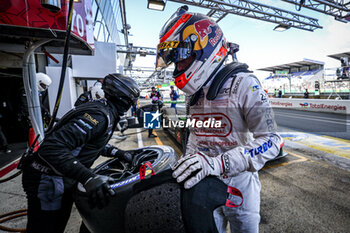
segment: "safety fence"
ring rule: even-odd
[[[307,111],[322,112],[326,112],[340,114],[345,114],[350,115],[350,100],[337,100],[315,99],[301,99],[279,98],[270,98],[270,102],[273,108],[277,108],[292,109]]]

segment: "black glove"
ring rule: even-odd
[[[100,210],[101,209],[107,205],[109,201],[109,196],[114,196],[115,194],[114,190],[110,187],[108,183],[114,181],[113,179],[107,176],[96,175],[96,176],[89,179],[84,185],[84,187],[89,197],[89,204],[91,208],[93,208],[97,206]]]
[[[131,162],[132,162],[134,154],[136,154],[132,151],[125,151],[117,148],[111,145],[107,145],[105,151],[106,149],[105,156],[110,157],[119,158],[119,159],[130,163]]]

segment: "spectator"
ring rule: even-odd
[[[276,88],[275,87],[274,96],[276,99],[278,96],[278,92]]]
[[[279,88],[278,94],[278,98],[282,98],[282,92]]]
[[[305,99],[308,99],[309,98],[309,94],[308,89],[305,89],[304,96]]]
[[[159,101],[161,100],[161,96],[159,92],[157,91],[156,91],[155,87],[152,87],[151,91],[150,98],[152,102],[152,112],[157,112],[155,111],[159,110]],[[153,129],[152,130],[150,127],[148,136],[149,138],[153,138],[157,137],[157,136],[153,134]]]
[[[158,99],[156,100],[161,100],[161,96],[159,92],[155,90],[157,89],[154,87],[152,87],[151,91],[150,98],[152,101],[153,103],[153,98],[155,97]]]
[[[171,91],[170,94],[171,101],[176,101],[179,97],[176,91],[175,91],[173,86],[170,86]],[[171,103],[171,108],[176,108],[176,103],[171,102],[173,103]]]

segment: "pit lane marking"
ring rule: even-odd
[[[156,137],[157,135],[157,137],[154,138],[157,144],[159,145],[163,145],[162,141],[160,140],[157,134],[154,130],[153,133]]]
[[[136,128],[137,134],[138,144],[138,148],[140,148],[144,147],[143,140],[142,141],[142,136],[140,128]]]
[[[294,163],[304,162],[308,160],[307,158],[297,154],[285,150],[285,152],[294,156],[300,159],[289,161],[290,162],[285,162],[278,164],[277,164],[266,166],[260,170],[265,170],[278,167],[284,166]]]
[[[320,135],[323,137],[335,140],[338,140],[346,143],[350,143],[350,140],[339,138],[334,137],[326,135]]]
[[[306,146],[311,148],[331,154],[334,154],[341,157],[345,158],[350,159],[350,140],[338,138],[326,135],[321,135],[297,131],[289,132],[282,131],[281,130],[281,135],[284,139],[300,145]]]

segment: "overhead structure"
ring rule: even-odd
[[[156,78],[160,72],[160,71],[155,70],[143,83],[143,85],[145,85],[149,84],[152,80]]]
[[[283,25],[300,29],[310,31],[314,31],[315,29],[319,29],[323,28],[319,24],[317,19],[296,13],[260,3],[247,0],[181,0],[168,0],[170,1],[179,3],[186,4],[209,9],[212,10],[207,14],[210,16],[218,21],[219,21],[228,14],[234,14],[256,19],[277,24],[278,25]]]
[[[312,10],[332,16],[334,16],[336,20],[347,22],[346,18],[350,16],[350,0],[308,0],[304,1],[296,0],[281,0],[289,3],[299,6],[299,9],[304,8],[306,8]]]
[[[127,46],[129,45],[128,38],[128,30],[130,29],[130,25],[127,24],[126,18],[125,1],[123,0],[119,0],[120,7],[121,13],[122,22],[123,26],[122,32],[124,35],[124,39],[126,47]]]
[[[133,66],[133,63],[136,59],[136,55],[141,55],[139,56],[144,57],[148,55],[156,55],[156,48],[146,47],[133,46],[132,42],[127,45],[117,45],[117,53],[122,53],[126,54],[126,58],[124,64],[124,70],[131,70]]]
[[[131,46],[129,43],[129,46],[123,45],[117,45],[117,52],[120,53],[135,54],[135,55],[137,54],[141,56],[152,55],[156,55],[157,50],[155,48],[147,47]]]
[[[129,71],[144,72],[154,72],[154,67],[134,67],[136,66],[131,67],[125,66],[124,69],[124,71]]]
[[[216,21],[217,23],[223,19],[224,17],[228,15],[228,12],[223,12],[215,10],[211,10],[207,13],[207,17],[208,16],[212,18],[216,19]]]
[[[148,0],[147,8],[160,11],[163,11],[165,7],[166,1],[167,0]]]
[[[122,24],[123,26],[122,31],[121,31],[124,36],[125,45],[128,50],[131,50],[132,44],[129,44],[128,35],[129,34],[128,30],[131,28],[129,24],[127,24],[126,13],[125,4],[125,0],[119,0],[121,17],[122,19]],[[124,65],[127,66],[132,67],[132,62],[136,59],[129,53],[127,53],[125,58]]]

